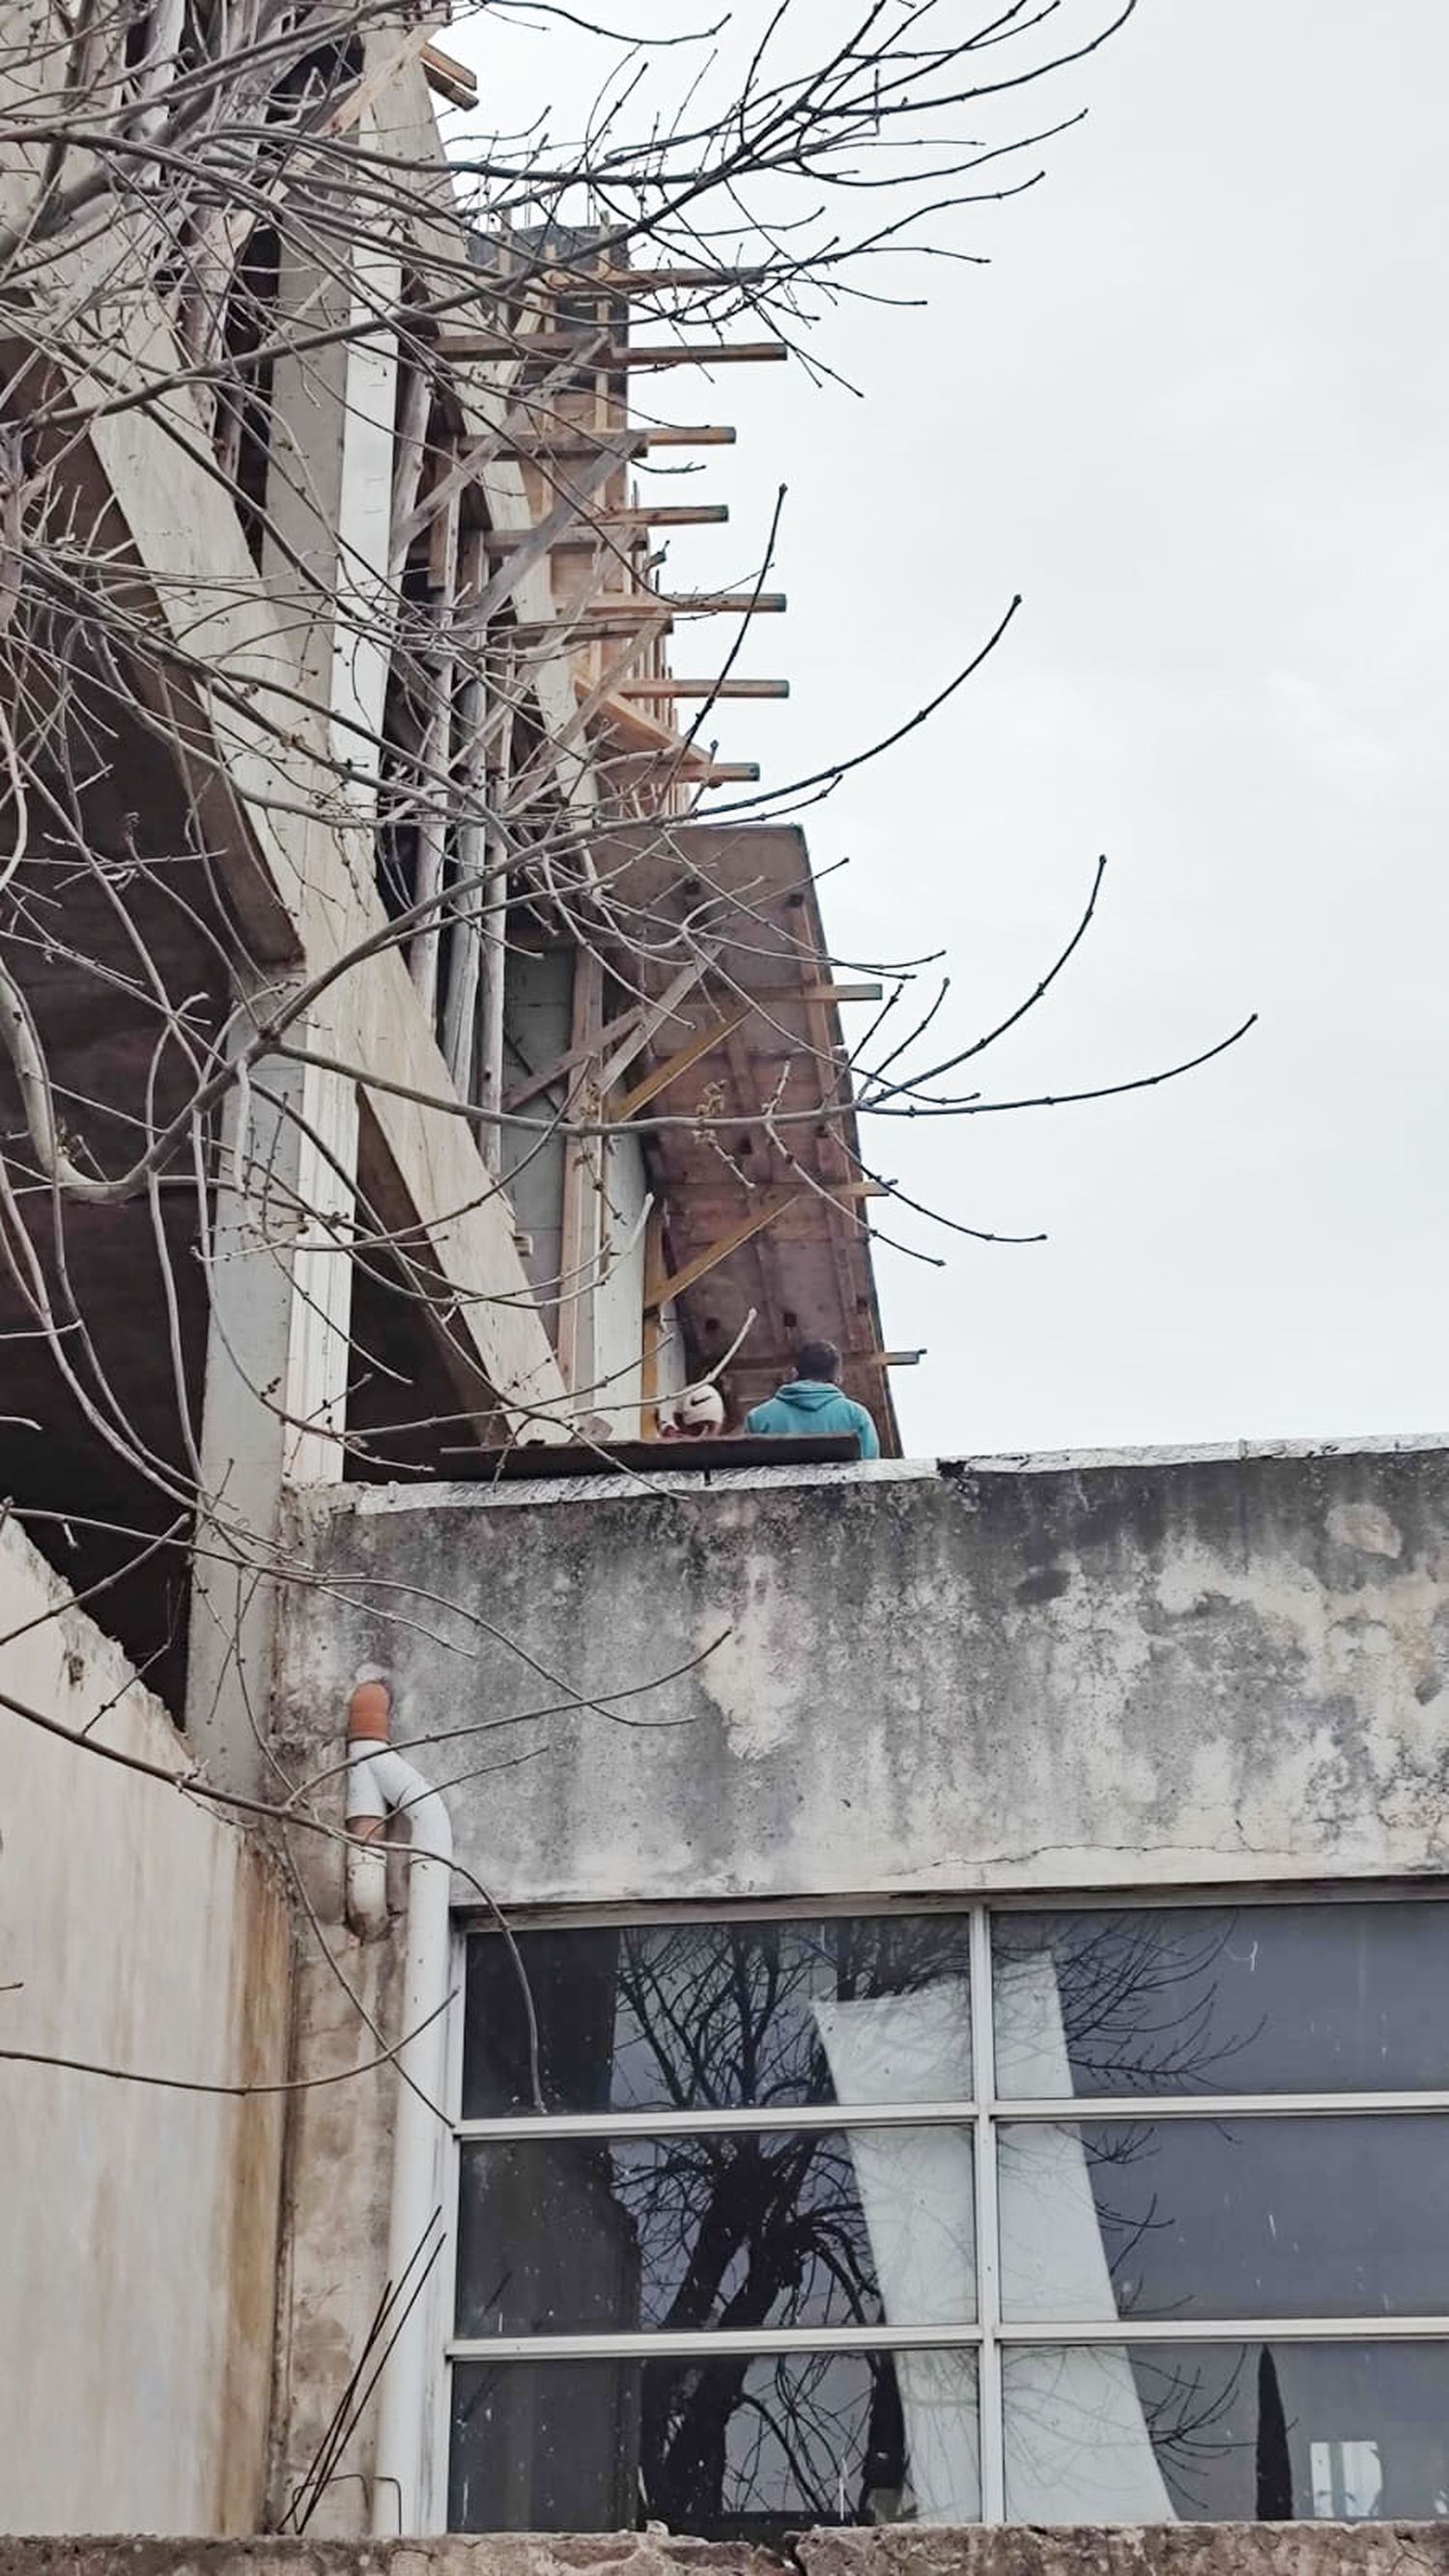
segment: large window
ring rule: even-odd
[[[468,1940],[454,2331],[450,2351],[450,2528],[610,2529],[656,2519],[683,2533],[771,2538],[810,2523],[1449,2517],[1449,1903],[1404,1901],[961,1911],[616,1926]]]

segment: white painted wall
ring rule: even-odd
[[[235,2101],[0,2060],[0,2133],[6,2141],[6,2188],[0,2203],[0,2531],[121,2530],[202,2534],[253,2530],[264,2490],[282,2132],[280,2098]],[[275,2082],[287,2074],[290,1950],[287,1913],[271,1870],[247,1836],[193,1799],[55,1740],[0,1706],[0,1989],[0,2045],[219,2083]],[[0,1534],[0,1691],[56,1721],[179,1773],[190,1767],[181,1738],[121,1655],[11,1522]]]

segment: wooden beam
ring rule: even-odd
[[[458,498],[463,490],[477,483],[487,464],[514,452],[508,441],[522,435],[532,415],[529,405],[545,397],[555,380],[552,376],[522,403],[514,402],[501,428],[488,436],[458,441],[453,463],[394,532],[394,547],[401,547],[404,559],[409,545],[441,508]],[[595,439],[580,452],[584,462],[598,455],[607,443],[623,466],[637,453],[631,433],[621,432],[607,441]]]
[[[656,679],[636,678],[623,681],[615,693],[622,698],[657,698],[663,700],[743,700],[786,699],[790,693],[790,682],[784,679],[682,679],[666,676]]]
[[[477,77],[471,69],[433,43],[427,43],[421,55],[422,68],[429,87],[455,106],[473,108],[478,104]]]
[[[800,998],[808,1002],[830,1005],[851,1002],[879,1002],[883,997],[883,988],[879,983],[839,984],[822,983],[818,985],[806,985],[801,988]]]
[[[647,528],[726,524],[730,520],[729,504],[713,504],[639,505],[620,509],[601,515],[601,523],[614,528]]]
[[[763,267],[729,268],[663,266],[652,269],[591,269],[581,260],[576,263],[558,262],[524,277],[517,271],[479,270],[480,285],[503,293],[537,291],[545,297],[564,291],[627,294],[674,289],[727,288],[761,281],[767,273]]]
[[[599,440],[580,436],[552,437],[545,433],[530,436],[519,431],[499,445],[490,440],[478,443],[486,446],[490,457],[529,461],[552,458],[565,459],[594,453]],[[734,445],[738,438],[734,426],[708,425],[665,425],[647,429],[631,429],[627,434],[627,453],[637,456],[655,447]]]
[[[587,1040],[568,1050],[540,1071],[530,1074],[504,1092],[501,1105],[505,1111],[517,1110],[543,1092],[555,1086],[568,1073],[590,1059],[595,1050]],[[643,1018],[643,1005],[637,1005],[618,1019],[607,1024],[605,1034],[622,1039],[627,1029],[637,1024]]]
[[[601,617],[666,614],[675,615],[740,615],[785,614],[787,607],[786,593],[690,594],[674,597],[648,593],[604,597],[590,605],[589,614]]]
[[[598,1076],[598,1090],[606,1098],[642,1049],[677,1013],[679,1004],[687,997],[714,961],[716,951],[711,950],[687,962],[671,980],[664,993],[653,1002],[629,1015],[636,1025],[627,1033],[618,1031],[621,1041],[605,1059]]]
[[[557,538],[554,550],[587,548],[597,544],[603,536],[624,535],[656,526],[683,526],[726,523],[730,515],[727,504],[593,511],[580,529]],[[520,544],[530,533],[529,529],[499,528],[488,530],[485,541],[490,554],[505,554]]]
[[[783,341],[754,342],[676,343],[633,345],[614,343],[597,350],[590,349],[589,325],[576,331],[521,331],[514,333],[441,333],[437,344],[439,357],[448,362],[475,362],[568,359],[577,349],[583,371],[594,374],[671,368],[675,366],[783,362],[790,352]]]
[[[684,1046],[655,1066],[613,1106],[613,1118],[620,1123],[628,1121],[670,1084],[704,1056],[724,1043],[752,1012],[754,1004],[746,1001],[731,1013],[708,1023]]]
[[[866,1355],[866,1364],[882,1370],[895,1367],[916,1365],[928,1354],[925,1347],[918,1349],[880,1352]]]
[[[605,722],[612,724],[617,732],[648,755],[679,762],[682,773],[693,778],[701,769],[721,773],[721,784],[725,777],[746,782],[759,776],[759,764],[742,762],[728,763],[715,762],[708,746],[691,743],[631,700],[620,700],[605,697],[599,711]]]
[[[622,462],[616,447],[604,446],[578,471],[576,485],[566,486],[554,506],[521,541],[474,599],[460,598],[456,624],[460,632],[484,634],[492,618],[509,599],[532,566],[543,559],[561,534],[581,516],[592,494]]]
[[[892,1196],[890,1185],[868,1181],[837,1181],[813,1177],[807,1182],[803,1182],[794,1194],[803,1210],[827,1202],[845,1207],[863,1200]],[[677,1181],[674,1185],[676,1193],[687,1191],[688,1183]]]
[[[656,1307],[682,1294],[726,1258],[772,1224],[798,1201],[796,1193],[758,1203],[740,1221],[701,1252],[685,1262],[679,1270],[656,1285],[653,1300]]]
[[[602,1139],[572,1135],[565,1140],[557,1319],[557,1353],[566,1384],[576,1396],[592,1385],[595,1373],[594,1298],[602,1206],[603,1155]],[[571,1046],[597,1057],[603,1028],[603,968],[597,952],[582,945],[574,951],[574,983],[570,1032]],[[598,1104],[592,1083],[584,1085],[581,1107],[587,1122]]]
[[[665,609],[655,619],[623,618],[616,620],[602,618],[588,627],[586,641],[590,645],[605,639],[625,640],[640,637],[641,631],[666,636],[672,631],[672,620]],[[562,615],[544,622],[521,622],[515,631],[521,641],[557,644],[560,629],[566,630],[566,641],[556,649],[567,650],[574,644],[576,628],[573,618]]]

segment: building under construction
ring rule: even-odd
[[[211,60],[189,0],[128,31],[79,11],[27,95],[21,42],[5,55],[1,656],[6,670],[0,1092],[0,2084],[9,2150],[0,2216],[0,2518],[14,2575],[376,2569],[524,2576],[565,2568],[999,2576],[1442,2567],[1449,2494],[1449,1908],[1440,1702],[1449,1674],[1449,1479],[1443,1442],[916,1463],[899,1458],[869,1247],[874,1199],[841,1014],[881,996],[832,964],[801,831],[751,814],[752,766],[717,755],[718,711],[784,691],[734,666],[777,593],[678,589],[662,560],[671,535],[721,515],[649,470],[731,437],[666,396],[775,356],[713,270],[641,267],[601,230],[464,222],[437,123],[470,82],[420,26],[262,45],[251,122],[207,128],[223,179],[158,221]],[[709,1377],[736,1427],[808,1335],[834,1340],[885,1454],[862,1463],[846,1441],[656,1443],[661,1410]],[[35,103],[100,82],[126,182],[97,200],[90,123],[59,144]]]

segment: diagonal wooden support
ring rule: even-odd
[[[690,961],[673,978],[663,994],[643,1011],[639,1023],[622,1040],[602,1066],[598,1079],[600,1094],[605,1098],[641,1051],[676,1013],[679,1005],[694,988],[715,960],[717,950],[709,949]]]
[[[588,1040],[570,1048],[541,1070],[525,1077],[505,1091],[501,1105],[505,1111],[518,1110],[541,1093],[560,1083],[566,1075],[589,1060],[594,1051]],[[638,1005],[609,1024],[611,1033],[622,1040],[627,1028],[638,1024],[643,1016],[643,1005]]]
[[[519,443],[534,430],[540,405],[554,392],[561,391],[568,370],[560,368],[541,385],[531,389],[527,401],[515,405],[496,432],[464,442],[453,465],[398,525],[395,540],[404,561],[408,547],[440,510],[478,480],[487,464],[518,453]],[[630,433],[620,440],[608,442],[615,451],[614,462],[622,462],[638,452],[636,435]],[[586,460],[602,452],[598,441],[569,452]],[[549,453],[547,440],[538,445],[541,456]]]
[[[750,1015],[755,1005],[747,1000],[730,1015],[710,1021],[683,1047],[654,1067],[614,1105],[614,1119],[623,1124],[704,1056],[722,1044]]]
[[[461,607],[457,622],[460,632],[481,634],[535,564],[543,560],[561,535],[583,515],[593,494],[624,460],[617,444],[612,443],[603,448],[578,471],[572,484],[565,486],[553,508],[540,520],[485,584],[477,598]]]
[[[753,1206],[744,1218],[671,1275],[645,1287],[651,1307],[656,1308],[682,1294],[722,1261],[772,1224],[797,1202],[798,1192]]]

